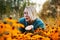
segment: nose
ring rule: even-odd
[[[24,17],[28,17],[28,13],[26,12],[24,12]]]

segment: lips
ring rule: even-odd
[[[24,18],[27,19],[28,19],[28,17]]]
[[[28,19],[27,17],[26,19]]]
[[[29,18],[25,18],[27,22],[28,20],[29,22]]]

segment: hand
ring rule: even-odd
[[[26,27],[25,30],[31,30],[33,27],[33,25],[30,25]]]

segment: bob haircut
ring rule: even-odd
[[[27,9],[28,13],[28,15],[31,19],[32,20],[36,20],[34,19],[39,18],[37,15],[36,9],[32,6],[28,6],[24,8]]]

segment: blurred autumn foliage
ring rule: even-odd
[[[46,18],[47,18],[51,17],[55,19],[56,17],[56,19],[60,17],[60,0],[49,0],[51,1],[47,1],[44,3],[42,11],[41,11],[39,16],[46,20]]]
[[[0,5],[1,3],[0,8],[0,18],[4,19],[4,18],[12,16],[14,19],[20,19],[18,18],[23,17],[23,12],[25,7],[31,5],[33,6],[37,4],[29,1],[31,0],[0,0]],[[59,9],[60,11],[60,0],[48,0],[43,4],[42,9],[41,11],[40,11],[38,16],[43,17],[43,19],[50,18],[48,17],[58,18],[60,16],[59,12],[60,13]]]

